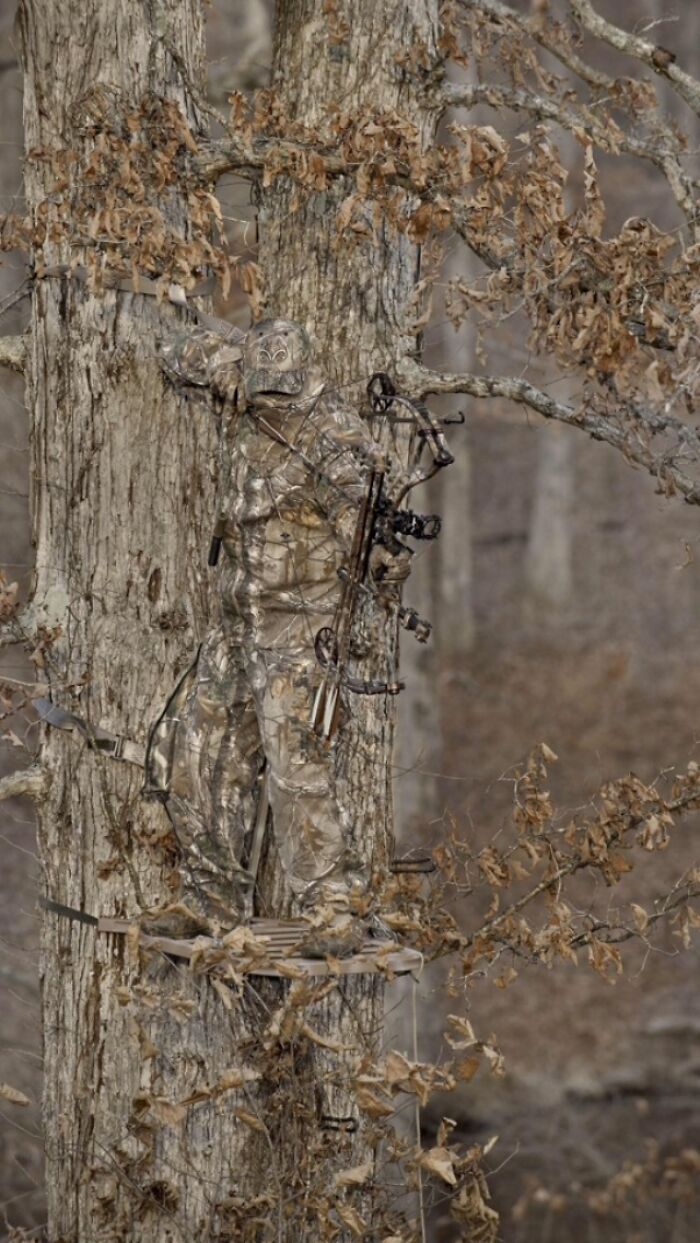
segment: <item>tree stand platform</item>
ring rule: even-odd
[[[123,918],[105,916],[97,917],[43,898],[40,905],[54,914],[92,926],[100,933],[138,936],[139,946],[173,957],[196,962],[204,967],[230,964],[238,973],[283,978],[294,978],[302,975],[317,976],[372,974],[380,973],[390,977],[419,972],[423,965],[422,953],[392,940],[378,940],[368,935],[360,949],[354,954],[343,957],[328,956],[317,958],[306,957],[298,948],[313,929],[303,920],[279,920],[255,918],[218,938],[202,935],[189,938],[181,938],[142,929],[136,922]]]
[[[402,946],[396,941],[380,941],[368,936],[357,953],[340,958],[331,956],[316,958],[305,957],[296,948],[309,933],[309,925],[302,921],[281,921],[254,917],[250,922],[235,929],[221,938],[202,936],[190,939],[178,939],[140,931],[139,942],[145,947],[188,960],[207,957],[210,952],[214,958],[223,950],[222,962],[229,961],[235,969],[247,974],[271,977],[288,978],[301,974],[316,976],[370,974],[381,973],[392,976],[420,972],[424,958],[418,951]],[[100,918],[97,931],[125,933],[135,926],[126,920]]]

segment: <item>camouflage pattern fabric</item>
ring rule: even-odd
[[[204,387],[233,406],[234,422],[221,574],[222,622],[204,641],[195,662],[176,689],[151,734],[146,765],[146,791],[162,796],[166,804],[184,854],[183,887],[191,906],[221,919],[245,917],[251,910],[251,880],[243,865],[257,779],[266,760],[275,840],[293,893],[306,904],[332,900],[365,887],[367,878],[353,837],[357,829],[335,786],[334,759],[310,728],[311,707],[321,674],[313,646],[319,627],[331,624],[340,594],[339,570],[347,557],[369,470],[387,467],[360,417],[325,389],[321,375],[309,367],[310,340],[299,326],[281,321],[267,321],[253,329],[242,350],[199,328],[168,343],[163,350],[164,368],[176,383]]]

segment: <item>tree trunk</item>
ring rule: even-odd
[[[52,913],[44,914],[42,970],[46,1083],[44,1108],[50,1243],[111,1243],[120,1241],[319,1239],[319,1198],[330,1166],[360,1160],[369,1150],[365,1130],[347,1138],[321,1128],[321,1115],[357,1116],[347,1081],[349,1063],[303,1043],[268,1044],[269,1063],[262,1079],[228,1088],[273,1016],[291,1002],[288,983],[243,984],[229,992],[161,957],[140,954],[137,944]],[[98,295],[81,280],[47,276],[34,284],[27,397],[32,416],[33,526],[36,547],[35,620],[57,632],[45,670],[55,701],[116,732],[144,741],[147,727],[208,624],[211,590],[204,562],[216,497],[214,421],[188,407],[160,378],[155,340],[176,314],[151,298],[118,290]],[[19,18],[25,73],[26,186],[30,212],[39,230],[33,259],[38,271],[72,261],[93,266],[96,281],[109,221],[99,214],[112,189],[87,175],[115,134],[124,138],[124,157],[163,100],[176,104],[196,135],[202,74],[202,17],[198,0],[144,6],[131,0],[21,0]],[[380,224],[349,253],[336,245],[336,211],[349,189],[341,182],[297,201],[290,184],[280,180],[260,194],[260,247],[270,309],[309,324],[333,378],[355,397],[372,371],[416,347],[409,311],[418,261],[416,246]],[[92,915],[135,915],[174,891],[174,851],[163,810],[142,803],[139,771],[96,754],[56,731],[43,733],[40,758],[51,777],[38,832],[46,896]],[[354,6],[346,38],[331,36],[321,0],[297,0],[278,6],[274,83],[292,119],[312,126],[332,101],[349,110],[401,111],[413,117],[427,141],[432,124],[396,55],[423,41],[434,51],[437,0],[363,0]],[[360,701],[339,761],[369,857],[380,867],[390,852],[392,711],[382,700]],[[374,976],[346,980],[307,1015],[315,1029],[364,1053],[379,1047],[383,990]],[[183,175],[157,199],[167,226],[189,239],[191,202]],[[273,859],[266,871],[267,900],[282,914],[283,888]],[[370,663],[375,677],[392,668],[395,645],[390,636]],[[82,234],[63,225],[83,219]]]
[[[268,311],[301,321],[313,331],[329,376],[353,402],[359,399],[370,375],[379,368],[391,371],[394,361],[417,350],[413,301],[420,256],[418,246],[385,223],[374,223],[370,207],[365,210],[366,234],[338,234],[338,210],[353,186],[339,177],[322,192],[303,194],[286,179],[279,179],[259,194],[259,256]],[[400,64],[410,50],[423,47],[433,55],[437,36],[437,4],[432,0],[361,0],[346,9],[351,20],[334,24],[321,0],[290,0],[278,6],[272,83],[287,118],[312,130],[328,121],[334,105],[354,117],[369,119],[398,112],[412,121],[426,147],[434,137],[434,114],[427,110],[419,78]],[[339,761],[363,830],[365,855],[380,867],[386,863],[393,835],[392,792],[393,714],[391,700],[354,699],[355,716]],[[393,676],[394,645],[390,638],[367,661],[371,677]]]
[[[36,622],[62,628],[46,665],[55,701],[72,706],[89,720],[140,740],[205,625],[209,610],[205,553],[215,504],[216,437],[213,422],[193,413],[163,384],[155,353],[156,337],[172,314],[151,299],[116,291],[97,297],[79,281],[48,278],[34,284],[28,393],[32,422],[33,529],[37,563],[34,602]],[[203,1238],[246,1140],[230,1109],[192,1108],[180,1124],[161,1101],[177,1101],[233,1063],[231,1019],[212,988],[162,961],[140,966],[134,946],[49,912],[44,915],[42,956],[45,1080],[44,1112],[49,1231],[52,1243]],[[197,130],[190,92],[202,82],[202,20],[198,0],[152,8],[127,0],[25,0],[19,14],[25,76],[26,176],[29,210],[38,222],[87,193],[79,171],[61,185],[59,152],[73,149],[83,170],[104,133],[153,97],[174,101]],[[139,770],[96,755],[55,730],[42,738],[41,759],[50,773],[50,793],[40,812],[39,840],[45,892],[52,899],[92,914],[133,914],[168,895],[172,857],[163,810],[142,803]],[[36,265],[86,261],[74,238],[55,241],[51,231],[33,256]],[[182,187],[163,208],[185,234],[188,209]]]
[[[392,372],[394,361],[417,350],[414,297],[420,258],[419,248],[404,235],[398,235],[385,223],[375,224],[370,209],[365,209],[366,233],[339,237],[338,212],[353,186],[340,177],[319,193],[304,193],[282,177],[258,193],[258,240],[265,313],[287,317],[305,324],[315,337],[326,372],[351,402],[361,400],[368,379],[377,369]],[[314,131],[328,121],[334,106],[362,119],[398,112],[415,123],[425,148],[434,138],[434,115],[427,111],[418,80],[399,66],[409,49],[423,45],[432,56],[437,38],[436,0],[358,0],[346,9],[349,21],[334,28],[320,0],[288,0],[277,7],[272,83],[286,119]],[[356,818],[361,848],[377,872],[386,867],[393,850],[393,750],[395,715],[392,699],[357,696],[338,756],[339,775]],[[356,1052],[377,1053],[382,1043],[384,985],[380,976],[348,977],[327,1000],[326,1030]],[[360,676],[394,678],[399,651],[394,633],[378,639],[374,628],[373,649]],[[337,1082],[330,1111],[344,1117],[358,1113],[352,1095]],[[272,908],[281,906],[278,870],[267,878]],[[365,1161],[372,1152],[362,1144],[362,1127],[351,1160]]]

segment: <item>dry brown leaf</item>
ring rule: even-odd
[[[302,968],[298,966],[291,959],[283,960],[278,958],[275,962],[275,970],[279,976],[297,981],[305,980],[306,974]]]
[[[458,1079],[463,1082],[470,1082],[474,1077],[478,1071],[481,1063],[479,1056],[473,1056],[458,1061],[455,1066],[455,1074]]]
[[[333,1181],[336,1188],[344,1187],[361,1186],[365,1184],[373,1172],[373,1163],[371,1160],[359,1165],[336,1173]]]
[[[151,1097],[149,1101],[150,1111],[160,1124],[175,1128],[179,1127],[187,1115],[187,1108],[185,1104],[180,1102],[171,1102],[162,1097]]]
[[[455,1034],[446,1033],[446,1038],[447,1042],[452,1048],[459,1049],[464,1049],[476,1044],[477,1040],[474,1030],[469,1020],[458,1015],[448,1014],[447,1019],[448,1023],[453,1030]]]
[[[358,1107],[371,1117],[376,1118],[389,1117],[394,1111],[394,1105],[379,1084],[372,1084],[357,1082],[355,1092]]]
[[[418,1160],[418,1164],[429,1172],[437,1176],[450,1185],[455,1186],[457,1182],[454,1166],[454,1158],[448,1149],[441,1147],[436,1147],[430,1150],[422,1152]]]
[[[179,1021],[183,1022],[190,1018],[196,1008],[196,1004],[194,1000],[187,998],[182,994],[178,994],[168,999],[166,1004],[168,1012]]]
[[[140,1023],[136,1022],[133,1031],[138,1041],[142,1060],[146,1061],[157,1055],[159,1051],[146,1030],[142,1027]]]
[[[336,1052],[343,1052],[349,1050],[352,1046],[347,1045],[324,1036],[319,1033],[312,1028],[307,1023],[303,1023],[300,1028],[300,1033],[320,1047]]]
[[[631,903],[631,908],[634,916],[634,920],[637,931],[644,932],[648,925],[648,916],[643,907],[635,903]]]
[[[235,954],[251,954],[263,957],[268,953],[268,949],[264,942],[255,936],[251,929],[244,925],[239,925],[222,938],[222,944],[226,949]]]
[[[390,1051],[387,1056],[385,1062],[385,1073],[386,1081],[391,1085],[397,1084],[404,1080],[408,1079],[416,1064],[410,1062],[401,1054],[397,1051]]]
[[[265,1133],[266,1129],[261,1120],[249,1111],[240,1108],[235,1110],[235,1116],[246,1125],[259,1132]]]
[[[505,1074],[505,1064],[503,1056],[499,1049],[494,1045],[492,1036],[490,1043],[484,1043],[480,1046],[489,1063],[491,1073],[496,1077],[503,1077]]]
[[[255,1070],[247,1067],[233,1067],[223,1072],[212,1091],[215,1092],[226,1091],[240,1087],[247,1083],[254,1082],[261,1078],[261,1072]]]
[[[341,1221],[348,1227],[355,1237],[362,1239],[365,1238],[366,1224],[355,1209],[349,1205],[345,1204],[343,1205],[336,1205],[336,1212]]]
[[[214,976],[210,976],[210,983],[220,998],[226,1010],[230,1012],[233,1006],[231,990],[228,986]]]
[[[29,1106],[32,1102],[26,1095],[17,1089],[6,1083],[0,1081],[0,1098],[6,1100],[11,1103],[23,1106]]]

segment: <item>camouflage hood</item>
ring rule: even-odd
[[[260,395],[298,397],[305,392],[311,356],[311,344],[307,333],[301,326],[293,322],[280,319],[270,319],[258,322],[246,335],[243,353],[243,383],[247,398],[252,401]]]

